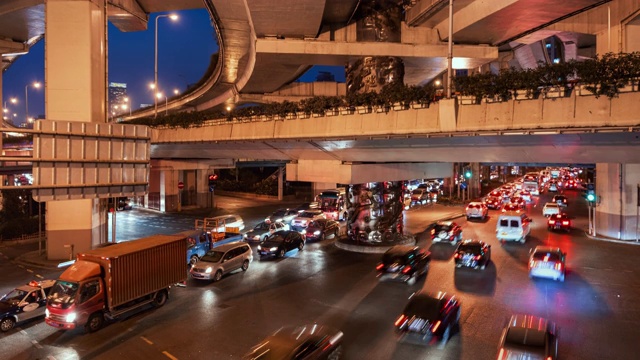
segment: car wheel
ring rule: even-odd
[[[12,318],[7,317],[7,318],[2,319],[2,321],[0,321],[0,329],[3,333],[4,332],[11,330],[15,325],[15,320]]]
[[[97,331],[103,326],[104,322],[104,317],[102,313],[93,313],[89,318],[85,326],[85,330],[90,333]]]
[[[241,268],[243,272],[247,270],[249,266],[249,262],[248,260],[244,260],[244,261]]]
[[[327,360],[339,360],[341,356],[342,350],[342,345],[339,345],[328,355]]]
[[[520,243],[523,244],[524,244],[526,240],[526,236],[524,236],[520,239]]]
[[[559,277],[559,281],[561,282],[564,282],[565,280],[565,274],[564,273]]]
[[[277,254],[277,257],[282,258],[285,256],[285,251],[284,249],[280,249]]]
[[[160,290],[162,291],[157,292],[154,298],[153,305],[157,307],[159,307],[163,306],[166,302],[168,298],[168,295],[166,291],[164,290]]]
[[[301,241],[298,246],[298,250],[301,251],[302,251],[304,247],[304,243],[305,242]],[[322,234],[322,240],[324,240],[324,234]]]
[[[213,280],[215,282],[219,281],[222,277],[222,272],[223,271],[219,270],[215,273]]]
[[[198,261],[199,260],[197,255],[192,255],[194,256],[191,256],[190,260],[190,264],[191,266],[195,265]]]
[[[416,283],[416,277],[412,275],[411,276],[407,281],[407,284],[411,286],[415,285]]]

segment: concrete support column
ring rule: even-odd
[[[596,208],[596,234],[604,236],[624,240],[636,240],[636,231],[638,226],[636,218],[638,194],[636,189],[640,183],[640,164],[618,164],[598,163],[596,166],[596,193],[598,197],[599,203]]]
[[[174,169],[160,170],[160,182],[159,186],[160,196],[160,212],[168,212],[179,211],[178,191],[179,171]]]
[[[106,5],[104,1],[75,0],[45,0],[45,97],[46,119],[87,122],[105,122],[106,86]],[[88,199],[84,200],[52,201],[48,202],[46,219],[47,235],[47,258],[57,260],[68,259],[72,248],[74,256],[79,252],[91,249],[92,245],[107,242],[104,229],[107,225],[106,200]]]
[[[471,192],[471,198],[475,198],[479,196],[480,196],[481,191],[480,182],[480,163],[475,162],[470,164],[471,172],[472,172],[472,176],[470,180]]]
[[[203,208],[213,206],[210,204],[211,194],[209,191],[208,182],[208,175],[213,172],[213,170],[199,169],[196,172],[196,182],[197,206]]]
[[[278,174],[278,200],[283,200],[284,181],[283,181],[285,169],[285,167],[279,167]]]

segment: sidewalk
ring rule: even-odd
[[[36,267],[36,268],[53,270],[58,269],[58,265],[69,260],[48,260],[46,257],[46,252],[43,250],[43,254],[39,254],[39,250],[28,252],[23,254],[14,259],[14,262],[29,267]]]
[[[609,242],[616,243],[631,245],[640,245],[640,242],[635,241],[635,239],[633,240],[622,240],[608,237],[601,235],[594,235],[596,236],[591,235],[586,231],[584,231],[586,237],[593,240],[605,241]]]

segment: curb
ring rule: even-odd
[[[58,264],[64,262],[64,260],[60,260],[57,264],[45,264],[40,262],[33,261],[26,259],[27,255],[39,252],[37,250],[35,251],[29,252],[21,255],[17,257],[13,260],[14,263],[19,264],[26,266],[39,268],[41,269],[54,270],[59,269]]]
[[[607,242],[623,244],[630,245],[640,245],[640,242],[638,242],[634,240],[621,240],[610,238],[590,235],[587,231],[584,231],[585,236],[590,239],[593,240],[603,241]]]

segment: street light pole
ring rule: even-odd
[[[29,122],[28,105],[28,90],[29,84],[28,84],[26,85],[25,86],[25,107],[26,117],[26,121]],[[39,88],[40,87],[40,83],[38,82],[33,83],[33,85],[35,88]]]
[[[177,20],[177,15],[172,14],[170,15],[158,15],[155,19],[155,29],[154,64],[154,89],[158,89],[158,18],[168,17],[172,20]],[[154,117],[157,117],[158,105],[157,97],[154,96]]]

